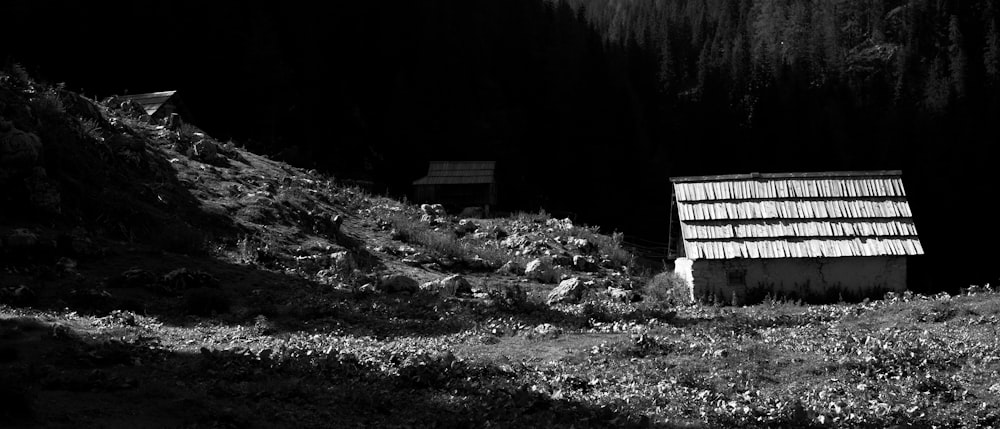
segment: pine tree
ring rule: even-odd
[[[956,15],[952,15],[950,20],[949,31],[950,44],[948,49],[950,78],[955,96],[960,99],[965,97],[966,93],[967,65],[968,61],[963,44],[964,42],[959,19]]]
[[[991,85],[996,86],[1000,85],[1000,35],[998,31],[996,20],[990,20],[989,29],[986,36],[986,45],[984,51],[984,63],[987,80]]]

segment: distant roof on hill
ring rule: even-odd
[[[904,188],[900,171],[873,171],[869,172],[845,172],[750,174],[671,178],[686,257],[698,259],[781,258],[905,255],[919,255],[923,253]]]
[[[428,175],[415,181],[413,185],[467,184],[494,184],[496,161],[431,161],[428,171]]]
[[[169,99],[175,95],[176,91],[164,91],[160,92],[149,93],[119,96],[117,98],[123,101],[133,101],[141,105],[147,114],[151,116],[165,104]]]

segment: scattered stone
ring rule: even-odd
[[[640,296],[633,291],[615,287],[608,287],[607,292],[608,296],[613,300],[619,302],[627,303],[632,302],[638,299]]]
[[[420,207],[425,214],[436,218],[437,217],[445,216],[446,212],[441,204],[422,204]]]
[[[546,301],[547,305],[560,304],[570,304],[577,303],[581,300],[586,289],[586,285],[578,278],[574,277],[563,281],[554,289],[549,294]]]
[[[583,271],[588,272],[592,272],[597,270],[597,266],[594,261],[587,257],[580,255],[574,255],[572,261],[573,266],[577,269]]]
[[[417,281],[407,276],[398,274],[387,276],[381,279],[378,284],[377,289],[385,293],[403,293],[401,292],[413,293],[419,290],[420,286]]]
[[[563,331],[562,329],[548,323],[544,323],[537,326],[532,330],[532,334],[537,337],[548,339],[555,339],[562,335]]]
[[[558,278],[558,274],[548,261],[542,259],[535,259],[526,264],[524,275],[530,279],[545,283],[552,283],[556,282]]]
[[[462,275],[453,275],[423,284],[419,286],[422,291],[435,293],[442,297],[467,296],[472,294],[472,286]]]
[[[557,219],[548,219],[546,222],[546,226],[550,227],[556,230],[571,230],[574,226],[572,220],[567,218],[561,220]]]

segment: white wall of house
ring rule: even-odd
[[[880,256],[876,257],[805,258],[762,259],[696,260],[681,258],[675,262],[675,272],[691,284],[694,297],[698,299],[708,299],[712,297],[725,303],[745,303],[747,298],[769,293],[778,296],[790,296],[808,300],[841,295],[845,297],[878,296],[886,291],[906,291],[906,258],[899,256]]]

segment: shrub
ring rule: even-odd
[[[394,230],[393,237],[407,243],[418,244],[439,255],[465,261],[471,261],[477,259],[484,261],[491,268],[499,267],[509,259],[507,254],[497,249],[482,247],[478,247],[473,244],[461,241],[451,232],[436,231],[429,228],[426,224],[403,215],[394,215],[389,218],[391,226]]]
[[[672,272],[668,271],[655,275],[642,289],[642,293],[646,300],[656,303],[663,303],[671,305],[687,305],[691,303],[692,299],[692,293],[691,289],[683,278]]]

